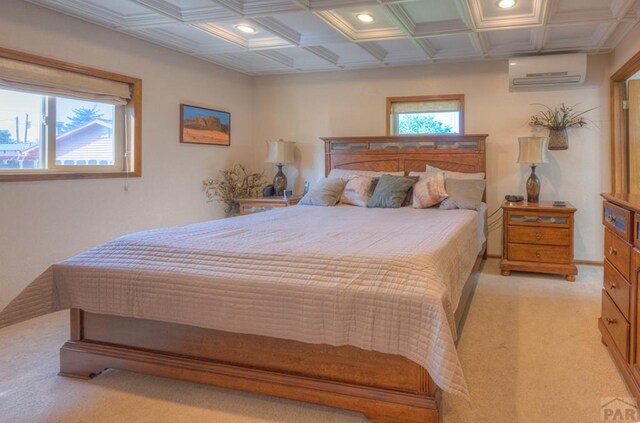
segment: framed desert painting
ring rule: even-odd
[[[185,143],[191,143],[230,146],[230,113],[199,107],[184,104],[180,104],[180,142]]]

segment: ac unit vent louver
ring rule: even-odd
[[[566,85],[573,85],[583,83],[586,77],[586,54],[569,54],[565,55],[539,56],[515,58],[509,59],[509,71],[510,89],[515,90],[526,90],[526,88],[540,89],[540,87],[554,87]]]

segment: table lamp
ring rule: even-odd
[[[547,161],[546,153],[549,140],[549,137],[518,137],[519,147],[519,152],[518,163],[530,164],[532,172],[526,183],[527,191],[527,203],[539,203],[540,181],[535,172],[536,166],[539,164],[546,163]]]
[[[287,188],[287,179],[282,170],[282,165],[287,164],[294,163],[294,148],[295,142],[285,141],[282,139],[274,140],[267,141],[268,147],[268,154],[265,163],[269,163],[276,164],[278,168],[278,171],[273,180],[274,191],[276,196],[284,195]]]

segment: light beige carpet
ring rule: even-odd
[[[515,273],[509,277],[499,276],[498,260],[489,260],[484,268],[467,319],[459,346],[460,357],[472,396],[472,406],[449,395],[444,396],[444,423],[471,422],[527,422],[600,422],[600,406],[603,398],[630,396],[607,351],[600,341],[596,320],[599,315],[602,268],[582,266],[576,283],[567,283],[560,277]],[[359,414],[301,403],[242,393],[201,385],[146,376],[120,371],[109,371],[89,382],[57,377],[58,349],[68,337],[68,312],[59,312],[0,330],[0,422],[90,422],[94,423],[135,422],[239,422],[244,423],[291,422],[362,423],[368,421]]]

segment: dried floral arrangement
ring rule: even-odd
[[[238,199],[243,198],[256,196],[265,183],[264,172],[249,173],[244,166],[240,164],[236,164],[230,169],[223,170],[219,171],[219,176],[215,177],[210,177],[203,181],[203,190],[208,201],[218,200],[226,203],[225,212],[228,215],[232,215],[234,211],[238,206]]]
[[[529,122],[530,126],[539,126],[554,130],[562,130],[567,128],[584,126],[588,123],[584,115],[595,108],[593,108],[583,111],[576,111],[575,108],[578,105],[567,106],[564,102],[554,108],[551,108],[543,104],[534,104],[545,108],[531,117]]]

